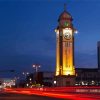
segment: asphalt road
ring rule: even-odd
[[[16,94],[14,93],[15,94],[11,93],[0,93],[0,100],[66,100],[64,99],[60,99],[47,97],[43,96],[29,95]],[[68,100],[70,99],[65,99]]]

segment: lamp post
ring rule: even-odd
[[[25,79],[24,85],[27,86],[27,83],[26,85],[27,81],[27,75],[29,75],[29,72],[23,72],[22,74],[24,75]]]
[[[37,78],[38,72],[38,68],[42,67],[38,64],[33,64],[33,68],[35,69],[35,84],[36,84],[38,79]],[[33,79],[34,77],[34,72],[33,74]]]
[[[29,75],[29,72],[25,72],[21,73],[23,74],[25,78],[25,83],[27,80],[27,75]]]
[[[19,81],[18,81],[20,77],[15,77],[14,80],[15,84],[18,89],[19,86]]]
[[[26,80],[26,76],[29,75],[29,72],[24,72],[22,73],[25,77]]]

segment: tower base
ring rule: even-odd
[[[60,87],[69,86],[74,86],[75,84],[75,76],[74,75],[72,76],[56,76],[56,86]]]

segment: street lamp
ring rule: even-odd
[[[30,72],[23,72],[22,74],[26,77],[29,73]]]
[[[33,64],[33,68],[35,69],[35,85],[37,80],[38,68],[42,67],[38,64]],[[34,79],[34,75],[33,73],[33,77]]]
[[[16,87],[20,86],[19,85],[19,78],[21,77],[15,77],[13,81],[15,82]]]
[[[24,72],[21,74],[23,74],[25,79],[23,80],[25,80],[24,85],[26,85],[27,79],[28,74],[29,76],[29,72]]]
[[[29,72],[24,72],[22,73],[25,77],[25,81],[28,74],[29,76]]]

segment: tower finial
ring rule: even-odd
[[[64,4],[64,11],[66,11],[66,4]]]

